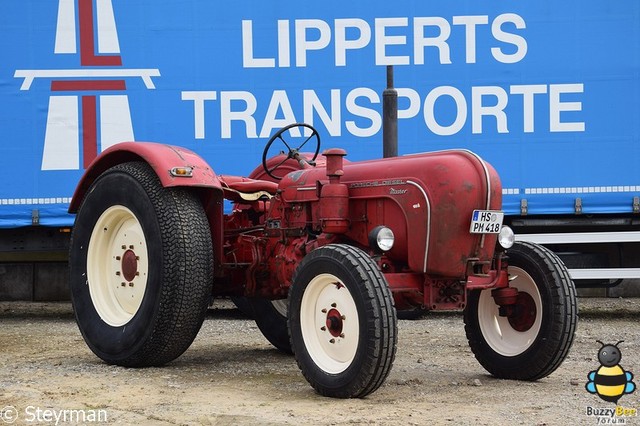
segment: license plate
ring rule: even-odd
[[[472,217],[470,229],[470,233],[479,234],[496,234],[500,232],[504,216],[504,213],[500,211],[482,210],[474,210]]]

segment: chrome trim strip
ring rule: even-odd
[[[426,193],[424,189],[418,183],[408,180],[407,179],[406,183],[413,185],[419,189],[425,198],[427,214],[427,222],[426,239],[424,260],[423,267],[423,271],[421,272],[427,273],[427,262],[429,246],[430,239],[431,223],[431,209],[430,202]]]

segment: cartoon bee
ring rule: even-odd
[[[618,345],[624,341],[618,341],[615,345],[605,344],[598,340],[596,341],[602,345],[598,353],[598,359],[601,365],[598,369],[588,373],[589,380],[586,384],[586,390],[590,393],[596,394],[602,399],[606,401],[616,403],[620,399],[622,395],[633,393],[636,387],[632,380],[633,374],[624,370],[619,364],[622,356]]]

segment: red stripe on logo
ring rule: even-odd
[[[103,90],[126,90],[126,85],[124,80],[96,80],[92,81],[80,80],[71,80],[67,81],[51,81],[51,91],[85,91],[94,90],[98,91]]]
[[[122,62],[121,57],[113,55],[95,56],[94,24],[93,0],[79,0],[78,4],[78,8],[80,32],[80,47],[81,65],[86,66],[121,66]]]
[[[82,122],[83,156],[83,164],[85,169],[87,169],[89,165],[97,156],[97,111],[96,96],[82,96]]]

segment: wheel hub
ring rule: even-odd
[[[519,292],[517,298],[512,314],[508,316],[509,323],[516,331],[524,332],[530,329],[533,325],[535,323],[537,311],[535,303],[532,297],[527,293],[523,292]]]
[[[127,282],[132,282],[138,273],[138,258],[135,253],[132,249],[134,247],[130,247],[122,256],[121,265],[122,275]]]
[[[510,287],[492,290],[491,294],[499,308],[499,315],[506,318],[513,329],[520,332],[524,332],[530,329],[535,323],[537,311],[535,302],[531,296],[526,292],[520,291],[516,288]]]
[[[343,317],[337,309],[333,308],[327,313],[326,322],[326,327],[331,335],[334,337],[341,337],[343,328]]]

